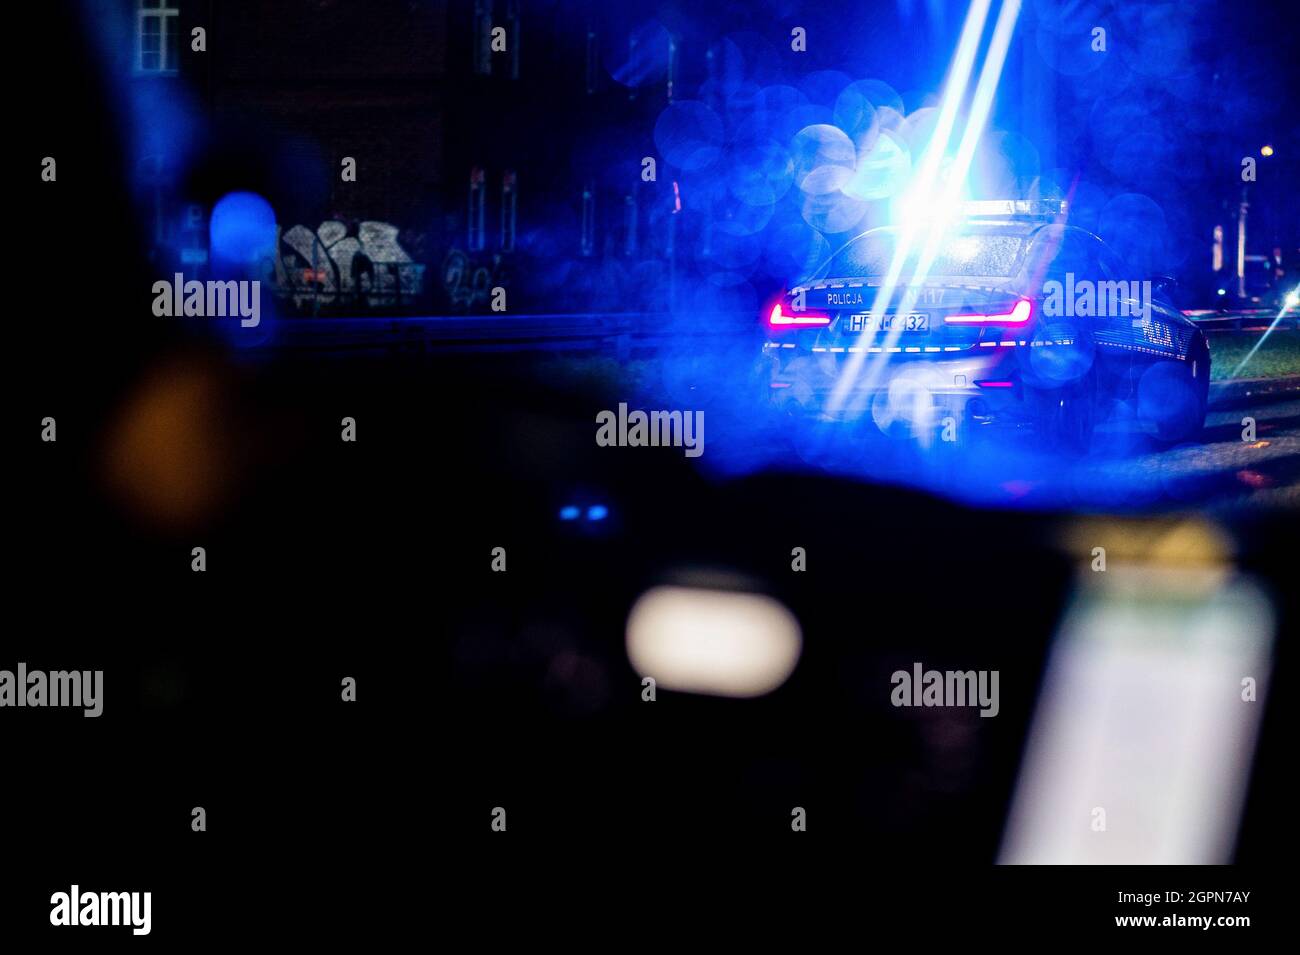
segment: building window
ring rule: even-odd
[[[178,9],[170,5],[170,0],[139,0],[137,11],[136,69],[141,72],[168,74],[177,72],[179,63],[179,44]]]
[[[623,224],[624,236],[624,245],[623,252],[625,256],[632,257],[637,254],[638,244],[639,218],[639,209],[636,194],[629,193],[624,196],[624,220]]]
[[[520,74],[521,20],[520,0],[507,0],[506,16],[510,63],[510,75],[512,79],[518,79]]]
[[[628,64],[634,64],[638,63],[638,37],[635,30],[628,35],[628,56],[627,60]],[[628,100],[635,100],[637,96],[636,86],[632,85],[628,89]]]
[[[598,78],[599,60],[597,44],[597,35],[595,31],[589,28],[587,32],[585,54],[585,85],[587,94],[593,94],[596,90]]]
[[[148,193],[148,202],[153,224],[153,243],[159,247],[167,241],[164,195],[164,167],[161,157],[154,155],[149,155],[141,159],[138,164],[139,180]]]
[[[517,209],[517,181],[515,171],[508,170],[503,174],[502,187],[501,218],[501,252],[512,252],[515,247]]]
[[[667,101],[671,103],[674,97],[674,85],[677,68],[677,45],[674,39],[670,37],[668,45],[668,52],[666,86],[666,95]]]
[[[469,193],[467,246],[469,251],[482,251],[485,246],[485,212],[486,178],[485,169],[475,166],[471,171]]]
[[[588,183],[582,192],[580,247],[581,256],[592,256],[595,251],[595,207],[594,184]]]
[[[473,39],[473,72],[477,75],[490,75],[492,71],[492,0],[474,0]]]

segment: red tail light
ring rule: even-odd
[[[1023,326],[1029,322],[1033,313],[1033,303],[1028,299],[1018,299],[1009,310],[995,313],[950,315],[945,317],[944,321],[951,324],[985,325],[1004,326]]]
[[[782,304],[779,300],[773,307],[768,317],[768,325],[775,328],[783,328],[793,326],[825,326],[830,324],[831,319],[827,314],[807,311],[797,311],[791,314],[783,313]]]

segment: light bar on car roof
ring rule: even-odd
[[[1040,200],[1006,199],[1004,200],[973,200],[962,203],[962,213],[969,218],[1054,218],[1065,216],[1067,212],[1067,202],[1063,200]]]

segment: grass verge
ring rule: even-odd
[[[1276,330],[1265,339],[1259,349],[1237,373],[1238,368],[1261,338],[1261,333],[1225,332],[1207,334],[1211,355],[1211,380],[1224,381],[1236,378],[1274,378],[1300,374],[1300,332],[1288,330]]]

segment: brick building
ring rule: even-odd
[[[299,311],[386,309],[487,312],[490,288],[508,287],[511,310],[582,310],[591,290],[658,276],[670,250],[671,184],[641,183],[639,159],[654,152],[648,131],[670,96],[669,35],[651,37],[663,47],[650,57],[662,74],[634,89],[610,79],[601,51],[636,49],[637,32],[596,2],[548,0],[300,0],[239,4],[197,0],[120,0],[118,27],[103,32],[132,125],[128,150],[135,169],[134,186],[158,264],[202,269],[207,216],[220,196],[234,190],[254,191],[270,200],[282,233],[271,273]],[[355,180],[343,176],[346,159],[355,161]]]

